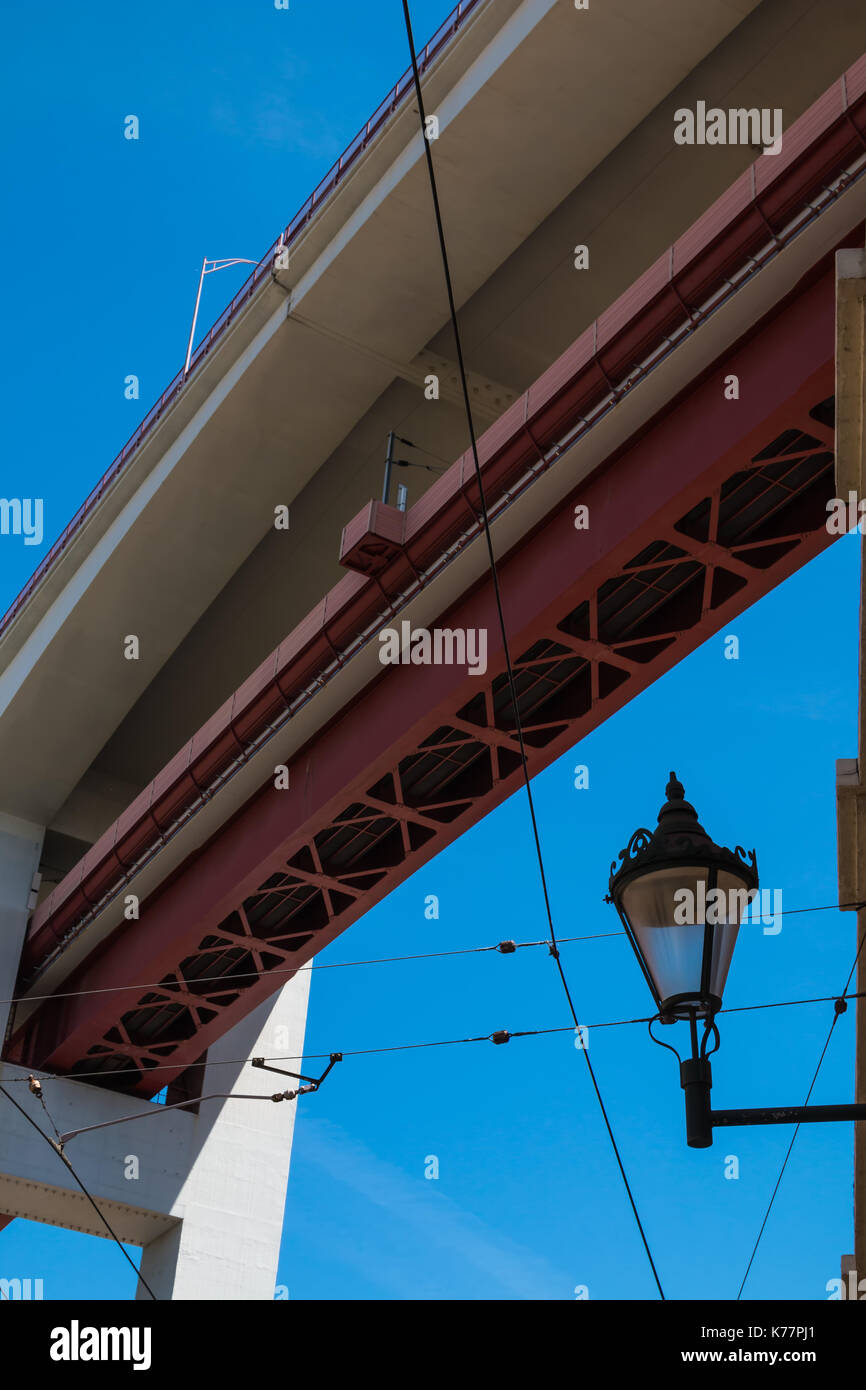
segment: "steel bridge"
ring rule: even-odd
[[[847,0],[660,0],[574,9],[562,0],[462,0],[419,56],[426,105],[442,127],[434,151],[519,709],[511,701],[410,75],[406,72],[266,253],[73,517],[0,623],[0,1075],[24,1082],[30,1070],[65,1079],[52,1093],[59,1124],[82,1135],[81,1170],[121,1238],[145,1247],[142,1270],[160,1297],[272,1298],[295,1111],[176,1110],[143,1141],[151,1177],[131,1195],[120,1165],[125,1120],[167,1085],[174,1100],[249,1093],[248,1063],[278,1015],[302,1053],[309,977],[297,970],[520,785],[518,714],[533,776],[828,545],[827,502],[862,484],[862,316],[866,281],[866,16]],[[16,1215],[104,1233],[51,1151],[14,1112],[0,1130],[0,1223]],[[723,109],[783,108],[782,152],[675,145],[675,112],[700,100]],[[402,626],[487,631],[487,668],[381,663],[381,632]],[[378,502],[385,440],[393,431],[444,471],[403,510]],[[844,777],[840,865],[857,899],[857,767]],[[242,1207],[225,1198],[223,1175],[242,1171]],[[139,638],[139,660],[123,660],[125,633]],[[273,527],[277,506],[292,515],[288,532]]]
[[[213,1042],[388,892],[515,789],[521,766],[489,578],[483,571],[477,486],[467,452],[406,513],[374,501],[345,526],[339,560],[349,571],[169,762],[39,906],[31,920],[22,957],[20,1005],[6,1056],[21,1064],[92,1077],[150,1096],[184,1072]],[[827,501],[835,495],[833,439],[835,248],[862,245],[866,185],[866,61],[861,60],[788,132],[781,158],[760,157],[480,438],[480,458],[496,538],[522,724],[534,774],[828,544]],[[376,637],[384,626],[405,620],[488,630],[490,667],[482,681],[450,666],[381,668]],[[212,821],[225,801],[223,822],[188,854],[184,839],[200,819]],[[27,1007],[27,992],[44,995],[69,957],[62,996]],[[141,917],[123,922],[123,897],[141,885]],[[274,758],[290,765],[290,789],[274,789]],[[168,852],[170,870],[151,890],[147,876]],[[732,374],[741,384],[736,402],[723,389]],[[117,992],[136,978],[160,985]],[[587,508],[588,528],[574,525],[578,507]]]

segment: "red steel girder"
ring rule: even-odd
[[[866,173],[866,58],[859,59],[786,133],[784,152],[771,159],[762,157],[550,366],[477,442],[490,513],[551,466],[576,430],[586,433],[636,386],[658,361],[761,268],[778,255]],[[21,959],[21,984],[28,985],[134,877],[278,727],[293,718],[382,622],[383,605],[413,585],[426,585],[454,546],[465,546],[478,531],[479,499],[470,452],[454,464],[406,514],[373,502],[344,528],[341,562],[354,571],[336,585],[187,742],[34,911]],[[589,664],[593,697],[602,692],[598,661]],[[595,632],[569,632],[570,646],[595,641]],[[728,575],[742,574],[738,557],[730,556]],[[614,665],[629,666],[625,648],[620,645]],[[703,559],[710,559],[705,529]]]
[[[64,990],[108,990],[137,981],[162,981],[158,989],[60,998],[44,1002],[11,1039],[10,1059],[60,1072],[105,1070],[106,1078],[152,1095],[286,980],[285,962],[302,965],[411,873],[511,793],[519,783],[519,761],[491,585],[486,579],[447,612],[447,627],[488,630],[488,671],[479,679],[449,665],[387,667],[344,715],[314,738],[296,759],[289,789],[277,791],[270,782],[143,906],[140,920],[120,926],[65,983]],[[776,316],[725,357],[724,370],[706,376],[633,443],[585,481],[500,562],[500,579],[531,770],[540,770],[755,600],[828,545],[825,502],[833,493],[832,431],[826,408],[833,391],[834,279],[829,270],[800,291]],[[722,374],[740,377],[741,399],[724,399]],[[589,506],[590,530],[574,529],[576,503]],[[194,980],[223,971],[229,988]]]

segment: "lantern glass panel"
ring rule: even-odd
[[[703,1014],[705,999],[702,990],[705,923],[708,915],[713,928],[708,993],[721,1000],[740,922],[748,900],[746,882],[727,870],[719,871],[715,895],[708,888],[709,870],[705,865],[663,867],[635,878],[622,891],[622,906],[660,1001],[678,997],[677,1010],[693,1007]]]

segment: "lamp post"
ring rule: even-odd
[[[205,275],[240,264],[258,265],[258,262],[244,258],[234,258],[211,260],[204,258],[202,264],[199,281],[183,374],[184,378],[188,376],[193,349],[194,338],[202,291],[203,283]]]
[[[393,455],[395,441],[404,444],[411,448],[419,448],[410,441],[391,431],[388,436],[386,451],[385,469],[382,500],[384,504],[389,504],[392,472],[394,467],[407,468],[415,468],[442,474],[445,470],[434,466],[403,459],[395,459]],[[402,500],[404,504],[400,509],[405,511],[405,488]]]
[[[720,1007],[742,915],[759,890],[755,851],[748,854],[738,845],[733,851],[715,844],[700,823],[675,774],[671,774],[656,830],[637,829],[611,866],[607,901],[615,905],[658,1009],[648,1028],[652,1039],[677,1055],[685,1099],[687,1142],[692,1147],[711,1147],[713,1128],[723,1126],[866,1119],[866,1104],[715,1111],[711,1107],[712,1072],[709,1058],[721,1044],[715,1019]],[[685,1020],[688,1024],[692,1055],[681,1059],[677,1050],[654,1036],[652,1023],[670,1024]],[[844,997],[836,1001],[837,1013],[848,1008]]]

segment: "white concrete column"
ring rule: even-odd
[[[121,1240],[142,1247],[176,1225],[175,1206],[193,1153],[193,1117],[182,1111],[169,1112],[140,1098],[120,1094],[78,1081],[60,1077],[42,1082],[49,1113],[60,1134],[145,1113],[148,1117],[93,1130],[67,1141],[66,1152],[80,1178]],[[78,1187],[59,1155],[6,1098],[0,1095],[0,1213],[109,1238],[107,1229]],[[29,1069],[2,1062],[0,1066],[0,1083],[43,1133],[53,1139],[50,1121],[26,1084]],[[58,1297],[56,1291],[46,1289],[46,1297]]]
[[[296,1103],[236,1100],[203,1102],[198,1116],[179,1110],[91,1132],[69,1142],[68,1153],[92,1195],[122,1239],[143,1245],[142,1273],[160,1299],[272,1300],[274,1296]],[[57,1156],[7,1100],[0,1099],[0,1228],[4,1216],[34,1219],[100,1235],[106,1232]],[[294,1088],[299,1084],[234,1060],[259,1055],[300,1055],[303,1051],[310,972],[305,969],[210,1050],[201,1092],[268,1094]],[[45,828],[0,811],[0,1001],[13,997]],[[150,1110],[149,1103],[81,1083],[61,1080],[45,1082],[45,1094],[60,1132]],[[0,1063],[0,1078],[44,1131],[51,1132],[38,1102],[21,1083],[27,1070]],[[11,1006],[0,1002],[0,1039],[4,1037]],[[137,1297],[149,1297],[140,1284]]]
[[[274,1103],[233,1100],[203,1102],[193,1124],[194,1152],[172,1213],[180,1219],[174,1227],[144,1246],[140,1270],[159,1300],[272,1300],[274,1295],[297,1101]],[[310,973],[305,969],[210,1049],[201,1091],[264,1094],[293,1089],[302,1084],[234,1060],[257,1056],[299,1056],[303,1051]],[[299,1062],[276,1063],[290,1070],[305,1070]],[[316,1104],[315,1097],[302,1098],[300,1104]],[[137,1298],[149,1297],[140,1283]],[[157,1127],[161,1120],[143,1122]]]
[[[26,928],[33,880],[39,865],[44,833],[43,827],[0,812],[0,1001],[9,999],[13,995]],[[10,1010],[10,1005],[0,1002],[0,1044],[4,1038]]]

